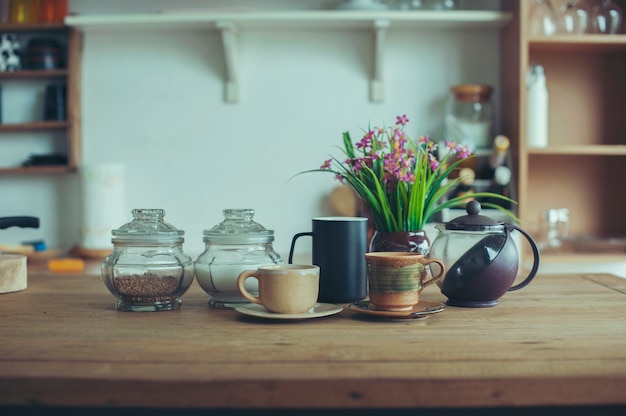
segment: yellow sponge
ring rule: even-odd
[[[48,261],[48,268],[51,272],[62,273],[81,272],[84,270],[85,264],[82,259],[72,258],[56,258]]]

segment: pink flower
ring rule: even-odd
[[[405,126],[409,121],[408,117],[405,115],[401,115],[403,116],[397,116],[396,119],[396,125],[398,125]]]
[[[351,186],[360,197],[375,224],[377,229],[391,231],[422,229],[424,224],[435,212],[449,206],[456,206],[461,203],[462,199],[445,200],[448,193],[457,184],[457,178],[450,181],[444,180],[452,170],[458,166],[461,160],[471,156],[469,148],[448,140],[438,148],[443,151],[442,159],[438,159],[437,154],[438,146],[427,134],[413,140],[405,130],[409,120],[406,115],[396,116],[396,123],[390,127],[371,127],[366,130],[360,140],[353,143],[348,132],[343,135],[344,159],[333,158],[325,161],[319,170],[329,171],[334,174],[336,179]]]
[[[430,165],[432,171],[436,171],[438,168],[440,163],[435,156],[429,153],[429,157]]]
[[[468,146],[460,146],[458,156],[463,159],[465,159],[471,156],[471,152]]]

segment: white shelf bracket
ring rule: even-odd
[[[370,100],[373,102],[382,102],[384,98],[384,47],[386,32],[391,24],[389,20],[376,20],[373,22],[374,36],[374,65],[372,77],[370,84]]]
[[[239,76],[237,38],[237,28],[235,24],[229,21],[217,21],[216,26],[220,31],[221,35],[226,73],[224,96],[225,102],[234,103],[239,101]]]

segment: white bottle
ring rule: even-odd
[[[527,87],[527,143],[529,147],[543,148],[548,146],[548,91],[546,85],[546,80],[543,67],[539,65],[534,65],[529,68]]]

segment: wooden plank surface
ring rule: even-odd
[[[152,313],[115,312],[113,297],[106,289],[97,275],[30,275],[28,290],[0,296],[0,405],[189,407],[194,408],[389,408],[526,406],[626,404],[626,281],[611,275],[543,275],[522,291],[507,293],[496,308],[468,309],[451,307],[426,319],[401,322],[381,320],[347,310],[330,317],[298,321],[273,321],[245,316],[233,311],[208,309],[207,296],[194,281],[179,311]],[[446,300],[436,288],[430,287],[423,294],[429,300]]]

